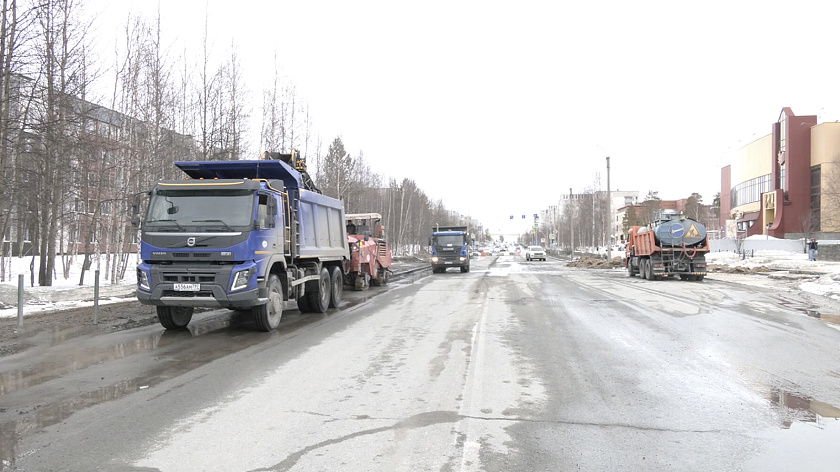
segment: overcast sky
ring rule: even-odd
[[[193,50],[198,58],[206,10],[212,47],[222,53],[236,43],[258,116],[263,79],[272,75],[274,55],[314,113],[316,129],[326,145],[340,135],[349,153],[362,153],[374,171],[386,177],[411,178],[430,196],[453,210],[472,215],[492,229],[510,230],[509,215],[518,218],[541,211],[569,192],[581,193],[597,184],[606,189],[606,155],[611,157],[611,190],[658,191],[661,199],[680,199],[699,192],[708,204],[720,189],[720,171],[737,149],[768,133],[783,107],[790,106],[796,114],[818,114],[818,122],[840,120],[840,72],[838,28],[840,1],[569,2],[349,1],[260,1],[181,0],[161,2],[164,35],[175,50]],[[130,12],[154,14],[158,1],[87,0],[97,14],[96,29],[108,45]]]

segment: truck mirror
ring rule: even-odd
[[[140,195],[139,193],[134,195],[134,197],[133,201],[131,205],[131,209],[132,215],[137,215],[139,214],[140,202]]]
[[[131,217],[131,222],[132,228],[137,229],[139,228],[140,223],[140,219],[138,215],[136,214]]]
[[[267,202],[267,212],[269,216],[273,217],[277,215],[277,201],[273,198],[269,198]]]
[[[179,207],[177,206],[172,206],[167,209],[167,214],[171,215],[176,213],[179,211]]]

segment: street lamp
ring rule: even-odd
[[[605,233],[606,231],[607,261],[610,262],[612,258],[611,255],[611,235],[612,231],[611,224],[612,217],[611,210],[611,202],[610,179],[610,157],[606,156],[607,176],[607,199],[606,220]]]

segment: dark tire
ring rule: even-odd
[[[310,313],[312,310],[308,299],[306,295],[297,298],[297,306],[301,313]]]
[[[633,277],[636,275],[632,266],[632,263],[630,259],[628,259],[627,262],[627,268],[628,276]]]
[[[526,255],[526,261],[530,261],[530,259],[531,261],[530,256]]]
[[[702,282],[705,276],[703,275],[696,275],[694,280],[698,282]]]
[[[163,327],[168,330],[182,330],[188,325],[194,312],[194,307],[164,306],[157,306],[156,308],[158,320]]]
[[[369,289],[371,281],[369,276],[366,272],[365,264],[362,266],[361,272],[353,274],[352,283],[354,290],[359,291],[364,291]]]
[[[330,295],[329,308],[337,308],[342,300],[344,280],[343,279],[343,272],[339,266],[334,266],[330,271]]]
[[[330,274],[326,267],[322,267],[319,275],[319,279],[315,281],[306,282],[306,294],[311,312],[318,313],[325,313],[329,307],[331,295],[330,294]]]
[[[679,278],[684,281],[689,280],[690,280],[690,276],[686,274],[679,274]]]
[[[264,332],[268,332],[276,329],[279,325],[282,317],[283,307],[283,288],[279,278],[276,274],[270,274],[267,285],[268,293],[268,303],[251,308],[257,329]]]
[[[641,279],[646,279],[647,277],[645,266],[646,266],[646,260],[644,259],[640,259],[639,262],[639,267],[638,269]]]
[[[466,273],[470,271],[470,269],[469,265],[465,266],[460,267],[460,270],[462,273]]]
[[[652,281],[656,280],[653,272],[652,265],[651,261],[648,259],[646,259],[645,269],[646,273],[646,279]]]
[[[380,281],[380,285],[384,285],[383,286],[388,284],[390,280],[390,273],[389,269],[383,268],[379,269],[381,270],[379,279]]]
[[[375,279],[371,279],[371,285],[375,286],[379,286],[384,285],[382,282],[382,277],[383,273],[385,270],[380,266],[378,262],[375,263],[376,273],[376,277]]]

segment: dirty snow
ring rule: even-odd
[[[94,292],[94,273],[92,269],[86,274],[84,286],[78,285],[82,260],[80,256],[71,266],[70,275],[67,279],[59,277],[54,280],[52,287],[31,286],[31,276],[29,269],[31,258],[12,258],[12,276],[6,275],[6,280],[0,283],[0,317],[17,317],[18,274],[24,274],[24,314],[88,306],[93,306]],[[840,300],[840,262],[824,261],[808,261],[806,254],[775,250],[757,250],[753,257],[744,258],[732,252],[715,252],[707,254],[707,261],[712,266],[723,266],[733,268],[752,269],[764,267],[771,270],[769,277],[790,275],[804,278],[797,286],[803,291]],[[130,263],[124,279],[116,284],[107,283],[104,276],[100,275],[100,304],[119,302],[134,296],[135,286],[135,263]],[[748,275],[739,279],[739,283],[748,283],[751,276],[759,284],[766,284],[768,275]],[[103,273],[105,265],[103,261],[101,267]]]

